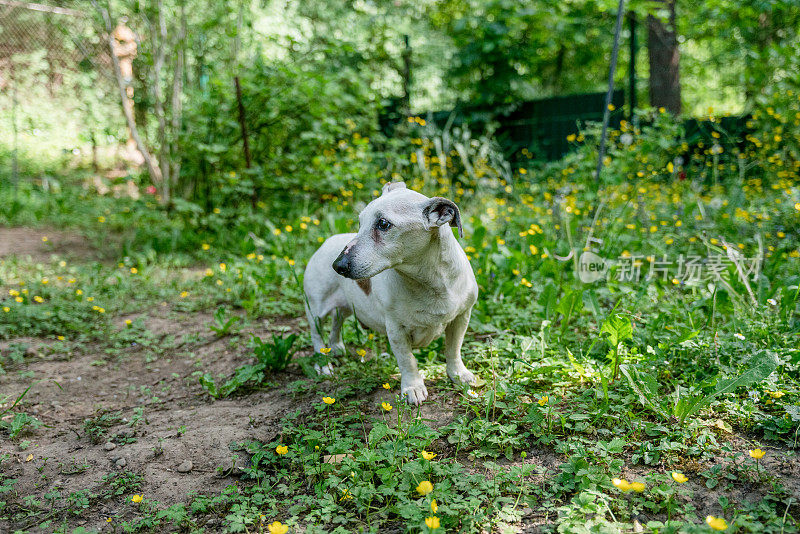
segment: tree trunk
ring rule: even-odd
[[[151,179],[154,183],[158,183],[162,180],[162,175],[159,167],[141,137],[134,116],[133,111],[128,104],[129,100],[126,90],[126,84],[123,78],[118,58],[115,53],[115,39],[113,35],[114,26],[112,22],[110,10],[108,7],[103,8],[98,4],[96,0],[92,0],[92,4],[99,13],[104,21],[108,46],[115,77],[121,100],[122,107],[131,136],[134,140],[145,161]]]
[[[667,10],[669,14],[667,23],[652,15],[648,15],[648,51],[650,67],[649,85],[651,106],[658,108],[664,108],[674,115],[679,115],[681,111],[681,92],[679,72],[679,51],[677,37],[675,0],[658,0],[659,9]]]

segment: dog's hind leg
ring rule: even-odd
[[[305,309],[308,323],[309,323],[311,341],[316,354],[325,346],[322,335],[322,324],[325,318],[326,317],[319,317],[314,315],[308,304],[306,304]]]
[[[347,308],[337,307],[332,313],[332,323],[329,340],[330,346],[335,354],[344,355],[346,351],[342,338],[342,327],[345,319],[351,315],[351,310]]]

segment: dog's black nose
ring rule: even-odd
[[[346,277],[349,277],[351,272],[351,263],[350,256],[342,252],[333,263],[333,269],[339,274]]]

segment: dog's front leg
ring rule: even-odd
[[[391,349],[397,359],[398,365],[401,375],[401,395],[405,396],[408,403],[412,405],[419,405],[429,396],[421,374],[419,373],[417,361],[412,353],[411,346],[408,337],[402,327],[392,326],[387,329],[388,338]]]
[[[475,382],[475,376],[465,366],[461,357],[461,349],[464,336],[468,326],[471,310],[467,311],[456,317],[452,322],[448,324],[445,330],[445,344],[446,366],[447,374],[453,382],[460,383],[471,384]]]

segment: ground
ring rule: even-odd
[[[130,503],[131,494],[144,495],[162,508],[191,501],[194,494],[219,495],[226,487],[244,484],[240,479],[251,458],[241,444],[254,440],[263,444],[281,440],[283,419],[293,411],[312,418],[320,380],[307,378],[296,363],[270,377],[262,389],[220,400],[210,397],[198,380],[199,374],[231,375],[235,368],[251,361],[251,352],[242,336],[217,335],[208,329],[213,320],[209,310],[185,311],[166,299],[153,307],[111,318],[113,326],[124,331],[127,321],[138,322],[141,332],[147,332],[146,343],[109,344],[95,341],[62,352],[50,338],[22,337],[0,342],[0,351],[25,350],[24,358],[6,367],[0,378],[0,390],[12,400],[31,387],[23,401],[24,409],[44,424],[17,439],[0,442],[3,477],[15,480],[14,519],[0,518],[0,531],[46,531],[60,527],[114,532],[118,523],[135,520],[140,511]],[[54,253],[78,262],[96,254],[79,235],[67,232],[17,228],[0,230],[0,260],[48,261]],[[717,512],[721,495],[733,501],[759,503],[769,492],[763,482],[727,483],[712,486],[696,475],[688,485],[694,494],[683,504],[693,506],[698,517]],[[533,468],[524,479],[533,486],[556,481],[571,455],[540,445],[521,445],[525,457],[516,454],[499,462],[502,469],[525,466]],[[461,408],[461,395],[440,376],[428,381],[431,395],[419,414],[434,430],[450,425]],[[769,481],[782,484],[790,494],[800,497],[800,459],[785,446],[774,445],[759,466]],[[494,523],[497,530],[539,533],[555,526],[558,513],[553,507],[536,509],[521,505],[505,522]],[[442,462],[459,461],[468,473],[494,476],[478,456],[460,451],[445,439],[432,443]],[[264,337],[272,333],[302,332],[306,326],[302,317],[276,316],[250,325],[248,332]],[[211,513],[191,522],[189,526],[214,532],[230,525],[225,516]],[[753,445],[749,436],[721,431],[716,434],[735,452],[743,454]],[[365,395],[373,415],[379,417],[381,402],[397,402],[393,393],[377,387]],[[714,463],[687,460],[682,471],[691,475],[715,469]],[[653,469],[635,466],[622,468],[621,475],[631,480],[645,476]],[[641,509],[630,518],[635,529],[658,515]],[[172,523],[151,527],[155,531],[173,531]],[[370,354],[367,368],[385,356]],[[717,461],[720,468],[730,463],[730,456]],[[308,354],[309,348],[304,346],[298,355]],[[787,506],[786,514],[798,515]],[[403,529],[397,524],[388,530]]]

